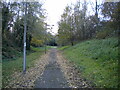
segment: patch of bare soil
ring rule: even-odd
[[[81,75],[80,70],[77,69],[73,63],[71,63],[63,57],[61,52],[59,51],[58,50],[57,56],[58,60],[57,61],[59,65],[60,63],[60,67],[62,71],[63,73],[64,71],[64,74],[68,82],[70,87],[73,88],[91,88],[91,85],[85,80],[81,77]]]
[[[42,75],[46,65],[48,64],[48,56],[49,52],[46,52],[48,53],[43,55],[37,60],[36,61],[34,67],[32,67],[25,72],[27,73],[23,74],[22,72],[20,73],[14,73],[13,76],[14,76],[8,86],[4,87],[7,88],[33,88],[35,83],[36,79]]]

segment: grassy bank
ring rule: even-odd
[[[3,74],[2,79],[2,83],[4,88],[10,81],[12,79],[10,78],[14,76],[11,75],[15,72],[22,72],[23,65],[22,67],[23,63],[22,65],[23,61],[23,56],[21,53],[21,56],[19,58],[11,60],[3,60],[2,65],[2,76]],[[36,47],[31,47],[31,51],[27,51],[26,61],[27,65],[26,63],[26,69],[27,69],[34,66],[35,59],[36,61],[44,52],[44,47],[34,48]],[[47,47],[47,50],[50,48],[52,47]]]
[[[59,49],[62,50],[63,50],[63,54],[67,59],[76,64],[76,65],[80,70],[82,74],[83,77],[92,82],[93,82],[96,87],[104,87],[113,88],[117,87],[118,83],[118,51],[118,39],[116,38],[109,38],[107,39],[97,40],[97,39],[85,41],[78,44],[74,46],[66,46]]]

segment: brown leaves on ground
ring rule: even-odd
[[[23,74],[22,72],[20,73],[15,73],[12,75],[13,77],[11,81],[8,86],[4,87],[7,88],[33,88],[34,86],[34,82],[35,84],[36,79],[42,75],[45,68],[45,65],[48,64],[48,58],[49,60],[48,56],[49,52],[48,53],[42,56],[40,56],[42,57],[37,60],[36,61],[34,67],[32,67],[25,72],[27,73]]]
[[[61,67],[62,72],[64,72],[64,74],[71,88],[86,88],[91,87],[90,84],[89,85],[87,81],[85,81],[81,76],[80,78],[81,74],[80,71],[77,69],[73,63],[71,63],[63,57],[61,52],[60,51],[57,53],[57,57],[58,59],[57,61],[60,65],[60,69]]]
[[[34,67],[31,67],[31,68],[27,70],[25,74],[21,73],[15,73],[14,72],[13,77],[11,81],[8,86],[5,87],[8,88],[34,88],[35,82],[38,78],[39,77],[42,75],[45,69],[45,67],[49,62],[49,51],[48,53],[42,56],[37,60],[36,61]],[[66,78],[68,83],[71,88],[86,88],[91,87],[90,84],[81,77],[79,76],[81,75],[80,71],[76,68],[75,69],[75,65],[72,63],[71,63],[63,57],[61,52],[59,51],[57,51],[57,62],[60,66],[61,70],[64,74],[65,78]]]

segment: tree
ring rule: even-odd
[[[82,40],[86,39],[86,35],[87,37],[86,32],[87,32],[86,27],[86,18],[87,4],[85,0],[84,3],[82,5],[82,10],[80,7],[80,2],[76,2],[78,3],[74,6],[74,9],[73,9],[69,6],[66,7],[62,16],[61,17],[61,21],[59,23],[59,27],[58,34],[59,40],[61,40],[62,42],[63,37],[65,42],[65,40],[69,42],[70,42],[73,47],[75,40],[75,39],[78,40]]]
[[[108,23],[106,27],[108,27],[109,29],[109,27],[113,29],[113,33],[118,33],[119,29],[120,31],[120,25],[119,27],[120,21],[120,13],[119,15],[120,11],[120,2],[105,2],[102,6],[102,14],[104,15],[104,19],[109,22],[106,23]]]
[[[62,16],[61,16],[61,21],[59,22],[59,30],[58,30],[59,35],[58,36],[60,41],[59,42],[62,42],[63,41],[62,45],[65,45],[67,43],[71,42],[71,45],[73,45],[74,37],[73,37],[73,29],[74,27],[73,27],[73,18],[72,18],[72,14],[71,14],[72,11],[71,11],[72,8],[70,6],[68,6],[65,8],[64,13],[62,14]],[[63,40],[64,40],[64,41]]]
[[[15,51],[20,51],[17,49],[23,50],[23,39],[24,23],[24,16],[25,18],[24,11],[23,2],[1,2],[2,6],[2,35],[3,43],[2,41],[3,47],[3,54],[6,56],[11,56],[6,54],[10,52],[8,50],[7,48],[15,47],[13,48],[17,50]],[[27,10],[27,33],[26,37],[27,45],[27,50],[30,50],[30,47],[32,38],[36,38],[38,40],[43,40],[43,32],[47,32],[46,31],[44,27],[44,18],[45,20],[44,11],[42,8],[42,4],[37,2],[27,2],[28,5]],[[12,52],[12,49],[11,50]]]

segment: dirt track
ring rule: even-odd
[[[62,73],[59,65],[57,62],[57,57],[56,53],[57,55],[57,50],[53,48],[52,50],[51,48],[49,55],[48,54],[49,60],[48,59],[49,63],[49,64],[45,66],[45,69],[42,76],[41,77],[37,79],[35,86],[35,88],[68,88],[69,87],[67,82],[64,76],[63,75],[63,71]]]

